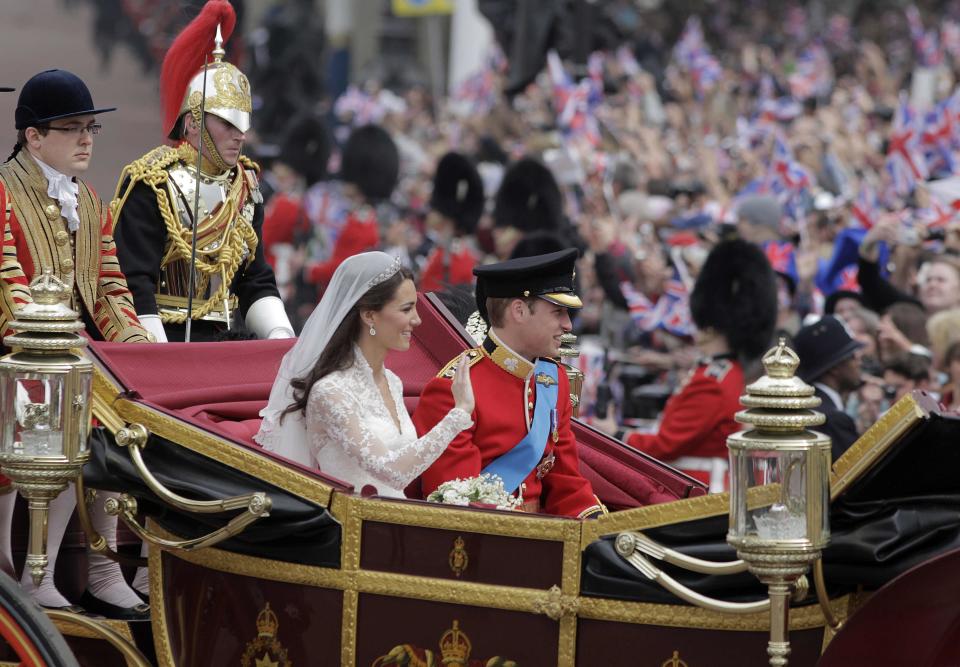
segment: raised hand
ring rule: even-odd
[[[470,414],[473,412],[475,404],[474,394],[470,377],[470,366],[466,353],[462,354],[456,367],[451,387],[453,396],[455,401],[455,407],[459,408]]]

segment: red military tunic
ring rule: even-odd
[[[354,255],[375,249],[379,246],[380,238],[379,229],[375,211],[372,207],[363,206],[348,215],[347,219],[336,240],[330,259],[324,262],[319,262],[307,267],[306,275],[309,282],[319,284],[325,289],[338,266],[346,259]]]
[[[472,416],[475,426],[458,434],[443,453],[421,477],[421,490],[424,497],[445,481],[478,476],[491,461],[509,451],[526,435],[536,396],[532,363],[488,338],[482,347],[474,351],[475,357],[470,370],[476,404]],[[537,468],[526,477],[523,493],[525,503],[537,502],[541,512],[580,518],[602,511],[589,482],[580,474],[577,446],[571,427],[572,409],[567,375],[561,366],[558,370],[558,441],[549,436],[540,468],[548,470],[540,478]],[[454,405],[450,379],[443,374],[427,383],[412,419],[419,434],[427,433]]]
[[[477,265],[478,261],[472,249],[466,244],[460,244],[459,248],[454,247],[448,250],[440,246],[435,247],[429,254],[426,266],[420,278],[420,291],[426,292],[433,291],[438,291],[449,285],[472,285],[474,280],[473,268]],[[445,261],[449,255],[449,264]]]
[[[652,456],[674,465],[685,473],[710,485],[711,492],[719,492],[727,489],[728,451],[726,445],[727,437],[742,428],[733,418],[740,408],[739,400],[744,391],[743,371],[739,362],[728,358],[719,357],[702,361],[685,383],[668,401],[657,434],[631,433],[626,440],[628,444]]]

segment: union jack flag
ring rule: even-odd
[[[621,291],[628,305],[628,309],[632,320],[639,329],[646,332],[651,332],[660,327],[667,312],[668,301],[662,297],[655,302],[651,301],[647,296],[638,290],[628,281],[623,281],[620,286]]]
[[[661,325],[664,330],[676,336],[684,337],[691,336],[695,328],[693,324],[689,308],[689,292],[675,270],[673,278],[666,282],[664,292],[659,301],[667,301],[666,311]]]
[[[912,192],[917,182],[927,178],[927,166],[920,144],[920,124],[917,115],[908,103],[905,93],[901,93],[900,101],[893,120],[885,166],[887,172],[890,176],[892,188],[897,195],[906,196]]]
[[[565,69],[556,51],[549,51],[547,58],[548,69],[553,87],[554,106],[558,124],[565,135],[585,138],[593,146],[599,145],[601,139],[599,125],[595,115],[595,109],[602,101],[602,84],[591,77],[582,80],[575,86]],[[602,59],[601,62],[601,75],[602,79]]]
[[[463,108],[466,113],[474,115],[489,112],[496,104],[499,94],[497,83],[497,73],[503,69],[505,61],[502,51],[494,46],[488,54],[482,67],[462,81],[452,95],[453,106]]]
[[[920,142],[923,148],[929,172],[935,174],[939,173],[949,175],[954,173],[957,165],[957,124],[953,108],[956,103],[954,97],[939,103],[931,110],[924,115],[924,124]]]
[[[955,219],[957,212],[956,208],[944,206],[936,199],[932,199],[931,206],[927,208],[914,210],[914,219],[922,224],[928,229],[944,228]]]
[[[943,52],[940,46],[939,37],[936,31],[928,31],[924,28],[919,11],[914,5],[910,5],[905,11],[914,47],[915,55],[919,64],[926,67],[936,67],[943,63]]]
[[[789,276],[795,283],[798,282],[798,274],[796,264],[796,258],[795,247],[791,242],[770,241],[763,245],[764,252],[774,271]]]
[[[858,280],[858,266],[854,265],[849,265],[840,272],[840,277],[836,287],[837,290],[843,290],[855,292],[860,292],[861,290]]]
[[[821,43],[815,42],[807,47],[797,59],[795,72],[788,77],[788,82],[792,96],[798,100],[802,100],[828,94],[833,87],[833,74],[831,62],[826,50]]]
[[[851,206],[851,214],[861,227],[868,230],[872,228],[875,223],[880,207],[876,191],[869,183],[861,183],[856,199]]]
[[[711,90],[720,80],[722,73],[722,69],[718,61],[710,52],[705,41],[700,21],[697,16],[691,16],[688,20],[680,39],[674,49],[674,57],[682,69],[691,75],[696,93],[701,97]]]

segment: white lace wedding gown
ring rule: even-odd
[[[351,484],[359,492],[367,485],[373,485],[381,496],[404,497],[403,489],[430,466],[458,433],[473,425],[470,415],[460,408],[454,408],[430,431],[420,438],[404,406],[401,379],[389,369],[385,369],[391,396],[400,422],[399,430],[374,382],[372,371],[359,349],[354,349],[355,362],[348,369],[331,373],[315,383],[311,390],[306,408],[307,439],[314,459],[321,471]]]

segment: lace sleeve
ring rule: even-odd
[[[307,432],[315,457],[322,447],[337,446],[372,476],[397,488],[405,487],[431,465],[458,433],[473,425],[470,415],[461,409],[454,408],[430,431],[419,439],[405,438],[396,432],[394,439],[387,441],[377,435],[368,423],[369,412],[359,398],[334,383],[321,380],[315,384],[311,392],[306,411]]]

